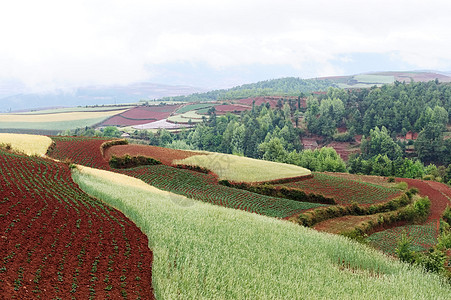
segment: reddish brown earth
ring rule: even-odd
[[[323,221],[315,225],[313,228],[319,231],[327,232],[337,234],[341,232],[349,230],[358,225],[359,223],[370,220],[373,217],[369,216],[342,216],[344,217],[335,218]]]
[[[271,108],[276,108],[278,103],[279,99],[287,99],[296,100],[297,102],[297,97],[286,97],[278,96],[280,97],[272,96],[265,96],[267,97],[261,96],[263,97],[255,97],[243,99],[238,100],[239,103],[245,105],[252,106],[252,104],[255,100],[255,105],[258,106],[265,103],[270,103]],[[302,98],[301,101],[301,107],[306,108],[306,98]]]
[[[0,299],[91,299],[122,299],[129,298],[154,299],[152,287],[151,270],[152,254],[148,246],[148,239],[137,227],[120,212],[87,195],[72,181],[70,168],[66,165],[47,159],[18,155],[0,151],[0,256]]]
[[[168,117],[180,107],[180,105],[163,105],[161,106],[141,106],[130,109],[123,113],[114,116],[106,120],[99,125],[101,126],[126,126],[139,125],[148,123],[168,118]]]
[[[357,148],[351,146],[353,146],[351,143],[347,142],[337,142],[335,141],[328,144],[327,147],[331,147],[335,149],[338,155],[339,154],[342,159],[346,161],[348,160],[350,155],[355,153],[359,153],[361,149]]]
[[[205,155],[205,153],[190,151],[186,151],[159,147],[147,145],[119,145],[108,148],[105,152],[105,157],[108,161],[113,155],[118,156],[123,156],[127,154],[131,156],[137,156],[139,155],[149,157],[156,159],[160,161],[166,165],[171,165],[174,160],[187,158],[191,156],[198,155]]]
[[[250,107],[246,105],[217,105],[216,107],[215,105],[215,109],[218,115],[219,114],[225,114],[229,112],[234,113],[242,112],[243,111],[250,110]]]
[[[426,222],[429,221],[436,221],[439,225],[439,221],[447,205],[451,205],[451,188],[442,183],[437,182],[433,181],[427,181],[416,179],[401,178],[397,178],[396,181],[399,182],[403,181],[408,183],[409,187],[414,187],[418,188],[420,196],[428,196],[431,202],[430,214]]]

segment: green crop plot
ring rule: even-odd
[[[212,153],[207,155],[200,155],[192,156],[182,160],[177,160],[172,163],[176,164],[180,164],[203,167],[208,169],[218,175],[221,180],[227,180],[237,182],[259,182],[275,180],[309,175],[311,174],[310,170],[298,166],[261,160],[254,159],[233,155],[216,153]]]

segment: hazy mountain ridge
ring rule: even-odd
[[[0,112],[23,110],[27,110],[33,108],[50,107],[109,104],[137,102],[141,100],[149,100],[190,94],[205,91],[201,89],[189,86],[175,85],[166,85],[151,83],[136,83],[128,85],[96,86],[82,87],[70,92],[59,91],[44,93],[17,94],[0,98]]]

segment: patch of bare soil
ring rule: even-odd
[[[184,159],[196,155],[206,155],[205,153],[172,149],[154,146],[146,145],[137,145],[132,144],[128,145],[119,145],[113,146],[105,150],[105,157],[108,161],[113,155],[121,157],[127,154],[131,156],[141,156],[150,157],[156,159],[160,161],[166,165],[172,165],[173,160]]]

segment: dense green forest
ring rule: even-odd
[[[447,123],[451,123],[450,117],[451,107],[451,84],[442,84],[436,81],[429,82],[405,83],[396,82],[392,85],[385,85],[368,89],[352,89],[348,90],[333,88],[328,89],[327,94],[308,98],[307,103],[307,110],[306,114],[308,129],[313,133],[329,136],[334,133],[332,127],[346,126],[352,133],[368,135],[373,128],[385,126],[391,134],[404,134],[409,131],[421,132],[430,122],[442,125],[444,130]]]
[[[268,80],[250,84],[246,84],[228,89],[216,90],[204,93],[197,93],[186,96],[168,97],[160,99],[163,101],[168,101],[166,100],[191,102],[204,101],[213,101],[231,99],[238,99],[261,96],[298,96],[302,94],[307,94],[316,91],[325,91],[330,87],[335,87],[336,85],[329,80],[311,79],[303,79],[291,77],[269,80]]]

